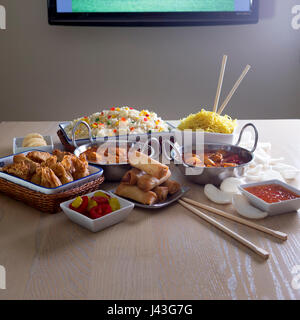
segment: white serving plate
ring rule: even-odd
[[[236,132],[236,131],[237,126],[232,134],[213,133],[209,132],[204,132],[204,136],[202,136],[202,139],[204,139],[204,143],[212,143],[229,144],[233,144],[233,142]],[[180,121],[168,121],[168,123],[172,128],[171,132],[174,136],[175,138],[175,142],[177,142],[181,147],[183,139],[182,137],[183,133],[184,132],[176,128],[179,125]],[[192,132],[192,145],[196,145],[200,142],[196,140],[196,132]],[[202,133],[200,133],[199,137],[201,137]]]
[[[13,140],[13,153],[15,154],[25,152],[29,150],[38,150],[47,152],[51,153],[53,151],[54,147],[53,143],[52,136],[43,136],[47,144],[47,146],[33,147],[23,147],[22,145],[25,137],[15,137]]]
[[[37,185],[31,182],[0,171],[0,178],[4,179],[22,186],[34,191],[36,191],[45,194],[56,194],[77,187],[93,180],[97,178],[103,174],[103,169],[98,166],[89,165],[89,169],[91,174],[88,176],[74,181],[55,188],[48,188]],[[0,168],[6,165],[13,163],[13,157],[17,154],[14,154],[0,159]],[[30,150],[22,153],[25,155],[31,151],[35,151],[37,150]],[[38,150],[38,151],[42,151],[43,150]]]
[[[118,199],[120,203],[121,208],[111,213],[97,219],[91,219],[88,217],[69,208],[70,203],[72,203],[74,199],[61,203],[60,206],[61,208],[70,220],[93,232],[97,232],[122,221],[126,219],[134,207],[133,203],[117,196],[111,193],[102,190],[98,190]],[[93,192],[85,195],[87,196],[93,196],[97,191]]]
[[[144,139],[148,137],[163,137],[170,138],[171,136],[171,132],[152,132],[154,133],[134,134],[123,135],[113,136],[101,137],[93,138],[93,141],[96,142],[102,143],[107,141],[108,140],[126,140],[130,142],[136,142],[138,137],[141,141],[144,137]],[[59,124],[59,127],[63,133],[64,136],[69,144],[73,145],[72,139],[69,138],[65,130],[65,128],[72,122],[68,121],[67,122],[63,122]],[[91,142],[88,138],[86,139],[77,139],[75,140],[78,146],[79,146],[90,143]],[[166,123],[169,125],[168,121]],[[171,125],[170,128],[171,130]]]
[[[249,192],[244,189],[250,187],[269,184],[277,184],[296,194],[300,196],[300,191],[292,186],[285,183],[276,179],[272,179],[274,180],[263,181],[255,183],[244,184],[239,186],[239,188],[243,195],[247,197],[251,204],[263,211],[268,212],[269,216],[297,211],[300,207],[300,198],[273,203],[268,203],[256,196]]]

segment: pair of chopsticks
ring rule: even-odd
[[[275,237],[282,240],[287,240],[287,234],[282,232],[270,229],[247,220],[227,213],[223,211],[209,206],[185,197],[178,201],[181,205],[203,219],[214,226],[241,243],[249,248],[260,256],[265,259],[269,259],[269,252],[257,246],[253,243],[249,241],[235,232],[231,230],[217,221],[192,206],[193,205],[211,212],[235,222],[242,224],[265,233]]]
[[[225,71],[227,60],[227,55],[224,55],[222,61],[221,69],[218,84],[215,100],[213,110],[213,112],[220,114],[222,113],[232,97],[235,92],[250,69],[252,67],[249,65],[247,65],[239,78],[231,90],[221,106],[218,111],[218,106],[222,87]]]

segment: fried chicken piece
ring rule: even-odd
[[[51,168],[53,166],[57,163],[57,157],[55,156],[50,156],[49,158],[44,161],[41,165],[44,167],[49,167]]]
[[[34,177],[34,183],[39,182],[38,184],[44,187],[50,188],[54,188],[58,187],[62,185],[61,181],[59,179],[51,169],[47,167],[39,167],[41,168],[37,169],[37,173]],[[40,182],[39,180],[40,178]]]
[[[85,154],[80,154],[79,159],[86,168],[88,168],[88,163],[87,158]]]
[[[49,158],[44,162],[42,164],[43,167],[47,167],[51,169],[60,180],[62,184],[65,184],[73,181],[73,177],[72,176],[64,167],[61,162],[57,162],[57,156],[54,155]]]
[[[73,155],[65,155],[62,160],[61,163],[67,172],[71,174],[73,177],[74,171],[75,173],[75,168],[73,162]]]
[[[35,162],[40,163],[44,162],[45,161],[52,156],[51,155],[51,154],[47,152],[33,151],[31,152],[29,152],[26,157]]]
[[[88,167],[88,162],[85,155],[83,154],[81,154],[78,158],[74,156],[72,160],[75,168],[75,171],[73,175],[74,180],[80,179],[89,175],[90,173]]]
[[[15,163],[20,163],[24,162],[25,164],[29,165],[30,169],[30,174],[32,175],[36,173],[37,168],[41,165],[33,161],[28,158],[23,154],[19,154],[14,156],[13,161]]]
[[[88,169],[88,162],[85,154],[81,154],[78,159],[75,155],[65,155],[61,163],[66,170],[67,172],[71,174],[74,180],[76,180],[80,179],[89,175],[90,173]]]
[[[66,184],[73,181],[74,180],[71,174],[68,172],[67,171],[61,163],[56,163],[54,166],[50,167],[63,184]]]
[[[31,181],[33,183],[37,185],[41,185],[41,169],[42,171],[41,167],[37,169],[35,174],[32,176]]]
[[[57,161],[60,162],[63,160],[64,156],[68,155],[72,155],[72,153],[58,150],[59,149],[55,149],[53,152],[53,156],[54,154],[57,158]]]
[[[25,180],[29,180],[30,179],[32,175],[31,173],[31,169],[29,164],[24,162],[16,163],[14,163],[3,167],[2,171],[15,176],[21,178]]]

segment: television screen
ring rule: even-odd
[[[74,24],[103,25],[107,24],[112,25],[132,24],[136,25],[141,24],[154,24],[166,25],[175,24],[215,24],[238,23],[255,23],[258,19],[258,0],[160,0],[49,0],[49,22],[52,24]]]

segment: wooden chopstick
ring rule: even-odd
[[[223,103],[217,112],[219,114],[221,114],[229,102],[233,95],[237,89],[248,72],[250,70],[251,66],[249,65],[247,65],[239,78],[236,82],[232,89],[231,90]]]
[[[287,240],[287,234],[285,234],[285,233],[262,226],[255,223],[239,217],[233,215],[218,209],[209,206],[196,201],[185,197],[183,197],[182,200],[197,207],[201,208],[231,220],[236,222],[247,226],[260,231],[266,233],[275,237],[282,240]]]
[[[205,214],[192,206],[181,200],[177,201],[184,207],[203,219],[214,226],[222,231],[231,237],[235,239],[241,243],[246,246],[260,256],[265,259],[269,259],[269,252],[257,246],[243,237],[228,228]]]
[[[222,63],[220,73],[219,78],[216,95],[214,103],[213,112],[217,112],[220,96],[221,91],[223,82],[224,76],[227,60],[227,55],[223,55]]]

